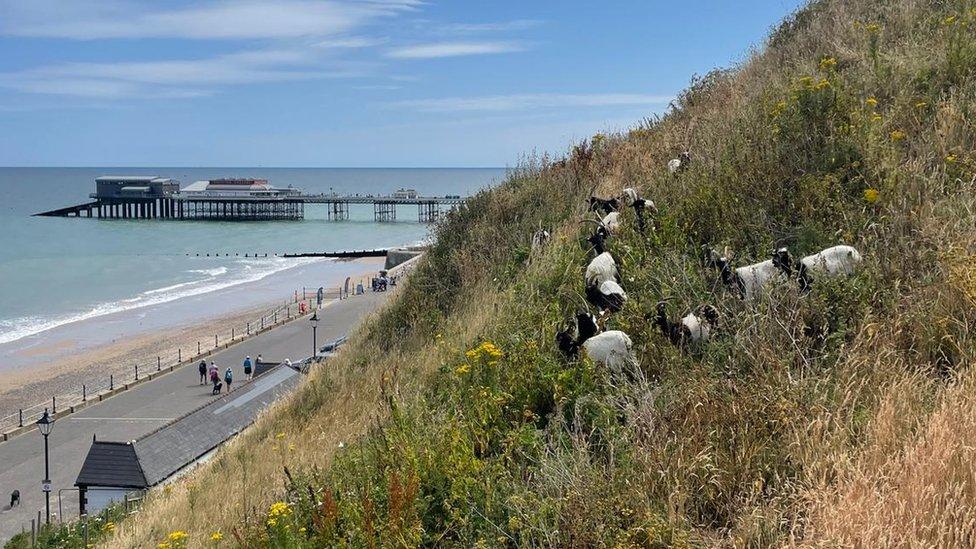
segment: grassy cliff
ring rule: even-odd
[[[596,135],[561,159],[530,159],[497,188],[480,194],[438,227],[434,247],[393,302],[365,325],[341,355],[201,470],[151,497],[137,518],[123,522],[107,541],[119,547],[241,545],[278,547],[412,545],[494,546],[875,544],[973,544],[976,540],[976,407],[972,328],[976,323],[976,73],[976,4],[971,0],[826,0],[814,2],[774,29],[765,47],[739,66],[698,77],[663,117],[644,121],[624,135]],[[626,331],[634,341],[641,376],[622,381],[586,359],[566,360],[555,347],[554,335],[583,303],[582,272],[588,260],[585,199],[591,194],[611,195],[631,185],[658,204],[654,231],[638,235],[631,209],[624,212],[624,229],[608,243],[620,262],[629,301],[606,327]],[[702,243],[729,249],[739,265],[766,259],[777,245],[801,256],[840,242],[858,247],[865,260],[854,277],[819,282],[804,296],[789,284],[775,284],[764,298],[747,304],[726,291],[700,260]],[[706,347],[689,353],[673,348],[646,319],[661,298],[677,313],[711,302],[723,313],[720,328]],[[553,229],[553,243],[530,255],[529,237],[540,225]],[[665,163],[683,149],[694,155],[690,169],[672,177]]]

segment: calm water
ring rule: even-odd
[[[381,224],[372,222],[372,206],[352,206],[349,222],[327,222],[324,206],[307,205],[305,221],[249,222],[245,223],[196,221],[116,220],[30,217],[32,213],[86,202],[98,175],[155,175],[179,179],[184,186],[197,180],[220,177],[263,177],[279,188],[290,185],[312,192],[387,194],[401,187],[414,188],[425,195],[468,194],[502,181],[504,169],[291,169],[241,168],[0,168],[0,344],[7,343],[74,321],[181,299],[260,279],[297,265],[293,260],[270,257],[266,259],[195,257],[196,253],[281,253],[374,248],[414,243],[423,240],[429,232],[427,226],[416,222],[417,206],[400,206],[397,223]]]

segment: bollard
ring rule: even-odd
[[[24,426],[23,419],[23,411],[21,408],[19,411],[19,427],[23,427]]]
[[[288,306],[287,309],[287,318],[290,319],[290,306]]]
[[[277,324],[277,311],[275,311],[274,315],[274,319],[273,323],[276,324]]]
[[[137,382],[139,378],[139,374],[138,365],[136,365],[134,366],[135,370],[135,379]]]
[[[182,363],[181,348],[178,348],[178,363]]]
[[[82,388],[83,396],[83,402],[86,402],[87,398],[87,393],[86,386],[84,383]]]
[[[246,330],[248,335],[250,335],[250,322],[247,322],[247,325]]]
[[[55,415],[57,411],[56,404],[56,396],[53,396],[52,399],[52,416],[54,413]]]
[[[232,327],[232,335],[231,340],[234,340],[235,338],[235,329],[236,328]]]
[[[216,349],[218,346],[218,336],[217,337],[216,333],[214,337],[215,343],[214,345]]]
[[[199,340],[197,345],[198,349],[198,355],[201,354],[201,346]]]
[[[114,374],[110,374],[110,391],[113,390],[114,390]]]
[[[157,356],[157,371],[160,371],[161,369],[161,360],[159,356]]]

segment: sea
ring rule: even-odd
[[[266,178],[275,187],[295,187],[311,193],[388,194],[401,188],[413,188],[424,196],[468,195],[501,182],[507,174],[505,168],[446,169],[216,168],[0,168],[0,352],[26,338],[41,342],[47,332],[73,323],[88,322],[123,312],[179,303],[234,287],[286,275],[319,260],[281,258],[274,254],[381,248],[421,243],[429,237],[430,226],[417,221],[417,206],[399,206],[396,223],[374,223],[372,205],[351,206],[349,221],[328,221],[325,205],[306,205],[304,221],[238,222],[32,217],[34,213],[88,202],[96,177],[103,175],[153,175],[177,179],[184,186],[198,180],[225,177]]]

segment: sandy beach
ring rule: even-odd
[[[307,303],[314,306],[315,292],[320,285],[326,289],[326,299],[334,299],[346,277],[350,277],[352,285],[375,274],[383,265],[383,258],[366,258],[346,261],[326,261],[296,266],[256,282],[250,282],[174,302],[89,319],[56,328],[10,345],[0,346],[5,361],[0,366],[0,417],[49,401],[52,395],[60,395],[80,390],[82,384],[104,385],[111,374],[129,381],[134,375],[134,366],[138,364],[143,374],[156,370],[157,356],[164,367],[174,363],[180,354],[185,361],[196,355],[198,342],[204,352],[214,347],[214,334],[218,334],[218,343],[222,345],[230,340],[231,327],[236,327],[234,336],[241,338],[249,321],[255,331],[259,326],[261,317],[290,303],[291,316],[298,316],[298,305],[293,301],[297,290],[300,302],[302,287],[307,288]],[[288,314],[282,309],[279,321]]]

